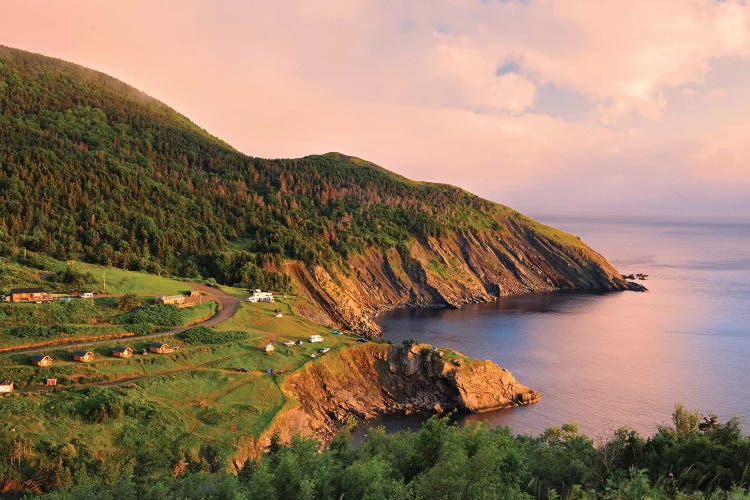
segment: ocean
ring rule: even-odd
[[[497,303],[463,307],[456,310],[396,310],[379,318],[385,338],[396,343],[409,338],[454,349],[476,358],[490,359],[511,371],[520,382],[542,393],[542,400],[535,405],[461,417],[464,421],[481,420],[492,426],[507,425],[518,433],[538,433],[551,426],[575,421],[581,431],[594,438],[605,437],[620,426],[630,426],[647,436],[660,425],[669,423],[675,402],[726,419],[736,415],[750,432],[750,222],[619,217],[599,218],[539,217],[541,221],[577,235],[611,261],[622,274],[646,273],[648,292],[588,293],[555,293],[503,298]],[[383,417],[364,428],[381,424],[392,430],[419,426],[419,417]]]

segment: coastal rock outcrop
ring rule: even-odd
[[[540,394],[519,383],[510,372],[489,361],[473,360],[451,350],[435,351],[427,344],[403,344],[395,346],[384,343],[369,343],[350,347],[335,353],[329,353],[286,378],[283,386],[288,402],[259,439],[251,443],[235,460],[235,464],[241,465],[247,457],[260,453],[270,444],[271,438],[275,435],[283,442],[289,442],[294,434],[307,435],[327,443],[350,419],[365,420],[384,414],[406,414],[414,412],[440,413],[452,410],[479,412],[534,403],[540,399]]]
[[[541,292],[585,290],[597,291],[618,290],[644,291],[643,286],[625,279],[606,259],[573,236],[528,220],[516,223],[511,222],[500,230],[472,231],[459,231],[443,236],[414,240],[409,248],[369,249],[350,258],[344,268],[335,265],[307,267],[298,262],[287,263],[284,270],[292,276],[300,293],[319,305],[330,319],[330,323],[370,335],[378,335],[381,329],[373,320],[380,313],[396,307],[459,307],[464,304],[494,301],[499,296]]]

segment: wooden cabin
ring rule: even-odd
[[[73,354],[73,360],[81,362],[91,362],[94,358],[94,353],[90,351],[82,350],[76,350]]]
[[[13,381],[9,380],[0,380],[0,393],[8,393],[13,392],[14,388],[14,384]]]
[[[154,342],[149,345],[149,351],[154,353],[163,354],[172,353],[173,349],[167,344],[156,342]]]
[[[11,302],[37,302],[48,301],[49,299],[48,295],[44,289],[40,288],[17,288],[10,290],[9,294]]]
[[[180,306],[184,305],[186,297],[183,295],[173,295],[171,296],[159,296],[155,298],[155,304],[171,305]]]
[[[264,351],[267,353],[273,352],[275,349],[274,345],[271,343],[267,343],[264,347]]]
[[[116,346],[113,350],[112,355],[115,357],[124,358],[128,358],[132,357],[133,353],[133,349],[131,347],[123,346]]]
[[[54,359],[47,355],[37,354],[32,356],[31,360],[32,364],[36,366],[45,367],[51,365]]]

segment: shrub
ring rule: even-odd
[[[96,278],[89,272],[82,272],[72,266],[68,266],[65,270],[58,272],[56,276],[56,280],[62,283],[68,284],[74,287],[84,287],[96,284],[97,282]]]
[[[77,409],[78,413],[85,421],[93,423],[103,423],[110,419],[116,419],[122,417],[124,413],[124,404],[122,395],[113,389],[105,388],[92,388],[86,390],[85,395],[80,401]]]
[[[149,323],[137,323],[124,326],[126,329],[132,332],[136,335],[145,335],[156,332],[156,327]]]
[[[143,306],[143,301],[140,297],[135,294],[131,293],[127,293],[118,298],[116,303],[118,308],[123,311],[127,311]]]
[[[10,331],[11,335],[21,338],[50,338],[57,335],[71,335],[76,332],[76,328],[68,325],[60,325],[48,326],[32,324],[28,325],[24,325],[13,328]]]
[[[182,332],[177,336],[189,344],[217,344],[247,339],[248,335],[245,331],[218,331],[205,327],[198,326]]]

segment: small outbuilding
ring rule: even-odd
[[[186,297],[183,295],[173,295],[171,296],[159,296],[154,299],[155,304],[172,305],[179,307],[184,305]]]
[[[0,393],[8,393],[13,392],[14,388],[14,384],[13,381],[9,380],[0,380]]]
[[[91,362],[94,358],[94,353],[90,351],[82,350],[76,350],[73,354],[73,360],[81,362]]]
[[[275,349],[274,345],[271,343],[267,343],[264,347],[264,351],[268,353],[273,352]]]
[[[167,344],[162,343],[158,342],[152,342],[149,346],[149,351],[160,354],[172,353],[173,349]]]
[[[117,346],[113,348],[112,355],[115,357],[124,358],[128,358],[132,357],[133,353],[133,349],[131,347],[123,346]]]
[[[33,356],[32,355],[31,360],[32,364],[36,366],[44,367],[48,366],[52,364],[53,360],[50,356],[41,354],[37,354]]]

